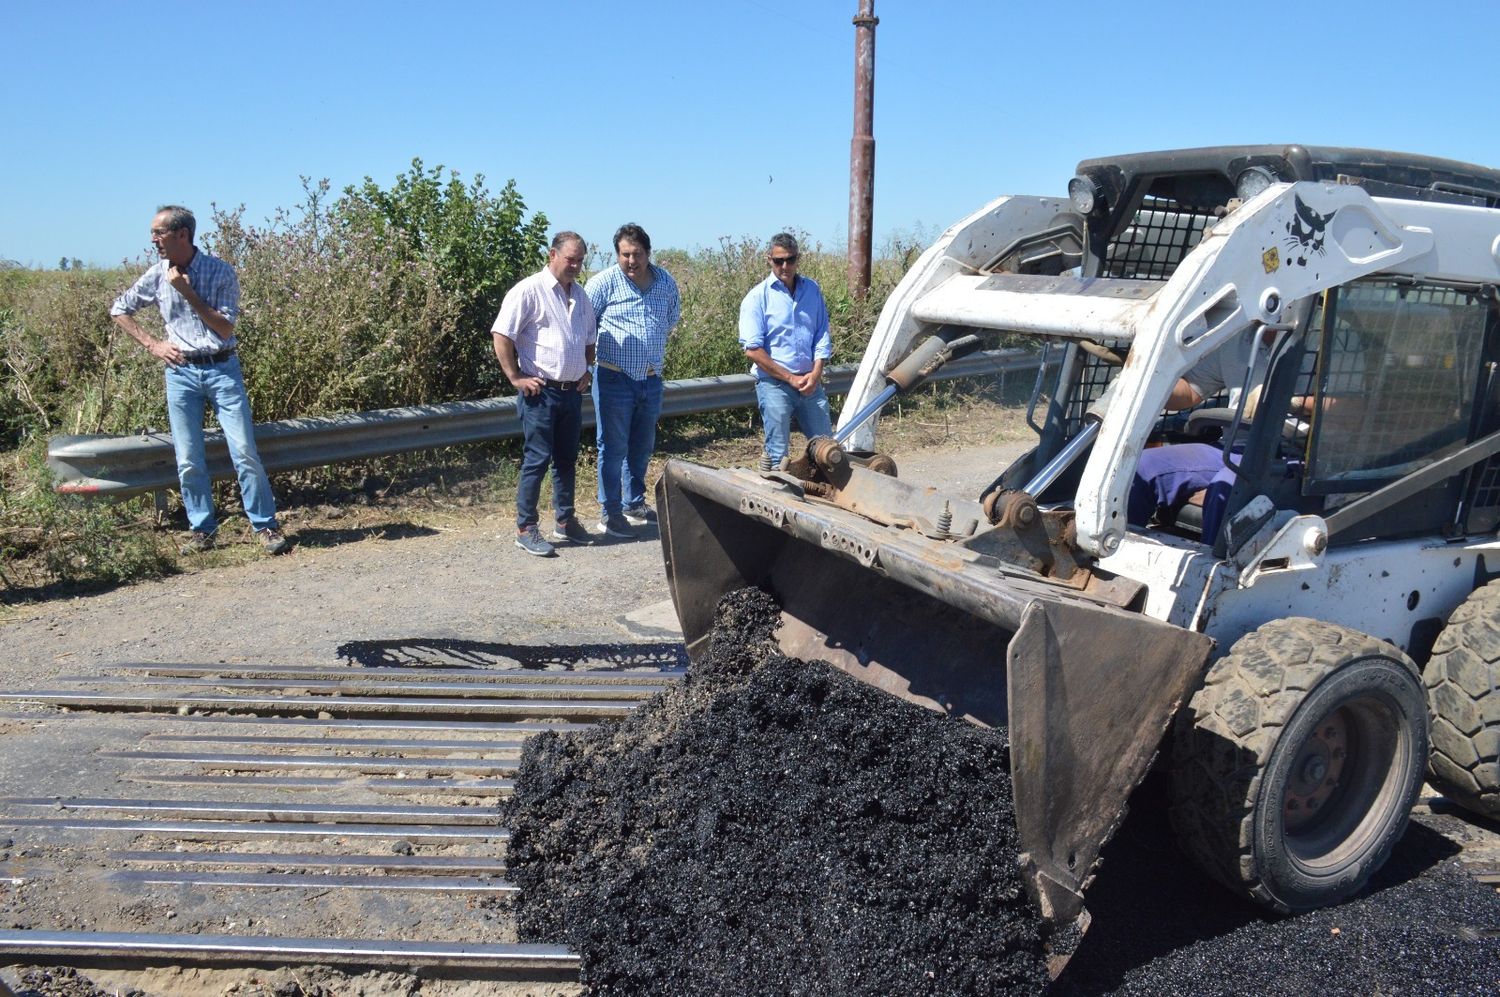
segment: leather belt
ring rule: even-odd
[[[629,376],[632,376],[621,367],[605,360],[599,359],[596,362],[598,366]],[[648,365],[646,371],[645,377],[659,376],[660,372],[656,369],[655,365]]]
[[[225,362],[236,354],[237,348],[230,348],[211,354],[184,355],[183,362],[195,365],[207,365]]]
[[[543,378],[545,387],[563,390],[576,390],[578,384],[578,380],[565,381],[561,381]]]

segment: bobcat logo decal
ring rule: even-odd
[[[1288,249],[1287,265],[1306,266],[1309,255],[1323,255],[1327,224],[1336,213],[1321,214],[1306,204],[1299,196],[1294,196],[1295,212],[1293,219],[1285,225],[1288,236],[1284,241]]]

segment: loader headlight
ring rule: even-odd
[[[1090,178],[1083,175],[1077,175],[1069,181],[1067,188],[1070,200],[1075,210],[1081,214],[1086,215],[1091,214],[1096,205],[1099,192],[1096,183]]]
[[[1236,196],[1242,201],[1247,201],[1259,194],[1277,181],[1277,177],[1269,170],[1263,167],[1256,166],[1247,168],[1240,173],[1236,180]]]

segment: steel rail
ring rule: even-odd
[[[371,681],[409,681],[430,677],[456,682],[470,681],[477,684],[510,683],[546,685],[561,684],[603,685],[607,684],[673,686],[681,683],[686,673],[682,668],[660,671],[607,671],[603,670],[543,671],[449,667],[386,667],[364,668],[348,666],[304,665],[256,665],[252,664],[218,665],[127,663],[116,663],[106,666],[109,670],[172,678],[231,676],[237,679],[319,679]],[[101,675],[63,675],[66,681],[95,682]]]
[[[300,790],[361,789],[376,793],[395,795],[473,796],[508,797],[514,793],[514,779],[455,779],[443,777],[370,779],[357,777],[214,774],[128,773],[122,777],[134,783],[168,786],[265,787],[295,791]]]
[[[111,722],[149,723],[153,725],[182,723],[191,726],[225,725],[234,726],[260,726],[272,728],[458,733],[485,733],[527,735],[545,732],[575,732],[592,728],[593,723],[556,721],[551,722],[395,719],[379,716],[368,718],[323,718],[266,716],[142,713],[119,712],[109,718]],[[17,712],[0,712],[0,719],[46,723],[98,721],[97,714],[78,712],[48,713]],[[15,697],[0,696],[0,702],[15,701]]]
[[[406,758],[383,756],[322,754],[289,755],[240,753],[155,752],[136,750],[100,752],[100,757],[142,761],[176,761],[210,767],[247,771],[282,769],[351,769],[371,773],[389,773],[401,771],[485,773],[495,775],[513,775],[521,765],[519,758],[501,759],[462,757],[438,757]]]
[[[279,888],[338,890],[379,890],[383,891],[481,893],[508,895],[519,892],[519,888],[503,880],[483,877],[437,876],[411,876],[376,874],[260,873],[202,870],[195,871],[131,869],[109,873],[104,878],[106,882],[147,885],[254,888]]]
[[[553,717],[572,720],[616,719],[629,715],[639,704],[628,701],[491,700],[480,701],[464,698],[345,697],[323,696],[267,698],[194,695],[160,696],[44,690],[0,694],[0,702],[30,702],[81,709],[106,710],[147,710],[172,711],[197,709],[263,713],[290,712],[294,713],[319,712],[349,716],[360,714],[390,716],[416,715],[451,717]]]
[[[457,825],[403,824],[378,824],[197,820],[161,821],[122,819],[95,819],[84,816],[77,818],[18,818],[0,817],[0,827],[57,831],[115,831],[136,834],[174,835],[188,839],[233,837],[256,838],[364,838],[403,839],[413,842],[481,841],[488,842],[507,842],[511,833],[507,828]]]
[[[91,687],[105,694],[109,688],[122,686],[132,689],[161,690],[165,695],[176,689],[216,689],[274,693],[284,691],[366,697],[413,695],[460,696],[472,699],[556,699],[610,701],[649,699],[662,691],[662,687],[654,685],[594,684],[563,684],[364,681],[356,679],[265,680],[253,678],[163,677],[95,681]]]
[[[399,823],[423,821],[444,825],[495,824],[497,812],[485,808],[418,805],[370,805],[208,801],[185,801],[95,798],[0,798],[0,805],[32,809],[43,808],[67,812],[164,815],[287,822],[333,822],[348,820],[364,823]]]
[[[522,749],[525,742],[521,740],[417,740],[410,739],[273,736],[246,736],[203,734],[152,734],[142,737],[142,742],[207,743],[287,747],[353,747],[410,754],[438,753],[456,751],[515,753]]]
[[[255,427],[255,440],[264,467],[273,472],[521,436],[514,395],[488,399],[262,423]],[[175,456],[169,432],[148,432],[132,435],[60,435],[49,438],[47,461],[57,492],[116,499],[179,487]],[[664,384],[661,417],[668,418],[755,405],[754,378],[749,374],[671,381]],[[1018,348],[980,352],[952,362],[932,376],[931,381],[979,377],[1034,370],[1042,363],[1038,355]],[[214,480],[234,477],[222,432],[206,433],[207,471]],[[844,365],[826,370],[825,383],[829,394],[845,394],[853,382],[856,366]],[[591,400],[585,395],[583,415],[585,429],[595,424]]]
[[[503,875],[507,870],[506,863],[489,858],[460,856],[404,856],[389,854],[329,855],[314,853],[271,854],[256,852],[202,852],[121,850],[107,852],[104,858],[131,863],[154,863],[175,865],[230,866],[245,868],[343,869],[354,868],[405,871],[423,871],[434,875],[443,872],[476,875]]]
[[[546,945],[332,939],[120,932],[108,933],[51,931],[0,930],[0,964],[89,966],[103,964],[117,969],[137,965],[188,964],[274,967],[291,964],[404,968],[458,968],[508,973],[578,973],[579,957],[561,946]]]

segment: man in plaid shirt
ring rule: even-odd
[[[645,504],[645,477],[653,449],[663,390],[662,371],[668,335],[680,319],[680,298],[676,283],[668,272],[650,262],[650,237],[638,224],[623,224],[614,235],[617,263],[591,278],[585,288],[598,319],[597,374],[593,384],[598,452],[598,498],[602,508],[600,528],[610,536],[634,538],[632,525],[646,525],[654,515]]]
[[[213,407],[235,468],[246,515],[265,551],[275,555],[289,547],[276,519],[274,496],[255,444],[253,418],[237,354],[236,323],[239,313],[239,283],[231,265],[198,249],[194,243],[196,220],[188,208],[172,205],[160,209],[151,222],[151,240],[162,258],[116,299],[109,311],[114,322],[165,365],[166,398],[182,498],[191,531],[181,549],[185,555],[214,547],[217,527],[205,450],[204,417],[206,404]],[[150,335],[131,317],[142,308],[154,304],[161,314],[166,334],[161,340]]]

